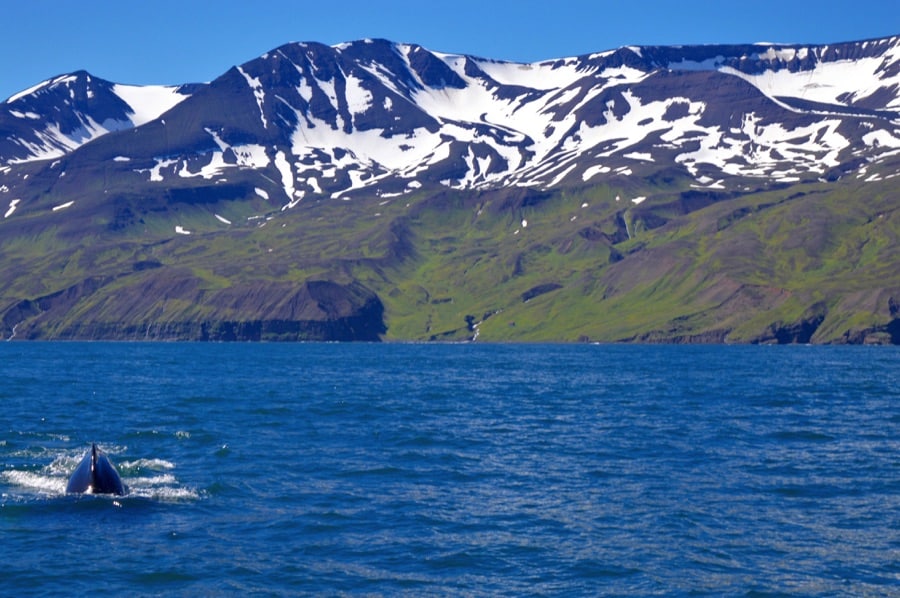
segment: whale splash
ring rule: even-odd
[[[123,495],[127,492],[116,469],[106,454],[99,449],[94,443],[73,472],[66,487],[66,493],[79,493]]]

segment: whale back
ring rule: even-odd
[[[85,493],[125,495],[125,488],[117,471],[106,455],[93,443],[91,449],[87,452],[70,477],[66,489],[66,493]]]

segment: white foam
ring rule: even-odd
[[[60,476],[69,476],[84,456],[84,451],[77,453],[58,455],[54,458],[52,462],[44,468],[45,472],[51,475]]]
[[[176,467],[175,463],[164,459],[152,458],[142,458],[120,462],[115,464],[127,489],[126,498],[131,497],[145,498],[160,501],[178,501],[199,499],[201,495],[196,489],[187,487],[181,484],[173,472]],[[0,472],[0,477],[11,486],[21,489],[17,494],[23,497],[34,496],[54,498],[65,496],[69,477],[84,456],[84,450],[61,452],[57,450],[48,452],[54,456],[50,463],[37,471],[9,470]],[[124,447],[109,446],[112,451],[123,451]],[[143,471],[149,471],[151,475],[139,475]]]
[[[139,459],[132,461],[126,461],[121,463],[121,468],[129,470],[143,468],[155,470],[169,470],[174,469],[175,465],[172,462],[160,459]]]
[[[67,479],[63,477],[49,476],[45,474],[26,471],[18,471],[14,470],[1,472],[3,476],[10,484],[32,490],[37,490],[40,494],[60,495],[65,494]]]
[[[163,474],[158,476],[146,477],[140,477],[130,478],[130,486],[135,487],[146,487],[166,485],[171,484],[175,484],[177,481],[174,475],[170,474]]]
[[[200,493],[195,489],[183,487],[169,487],[134,488],[130,486],[128,496],[144,498],[165,502],[175,502],[189,500],[196,500],[200,498]]]

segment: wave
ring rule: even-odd
[[[65,494],[67,479],[55,476],[50,476],[40,473],[25,471],[3,471],[0,475],[10,484],[25,489],[29,489],[35,491],[40,495],[60,496]]]
[[[129,491],[125,498],[136,497],[148,499],[161,502],[176,502],[197,500],[201,498],[201,494],[197,489],[181,486],[166,486],[162,487],[151,487],[147,488],[141,487],[129,487]]]
[[[123,461],[118,465],[119,469],[124,471],[149,469],[152,470],[170,470],[175,468],[175,463],[161,459],[138,459],[131,461]]]
[[[84,450],[56,450],[45,456],[51,459],[50,463],[38,469],[14,466],[0,473],[0,479],[7,488],[3,488],[0,497],[0,503],[49,499],[64,497],[68,479],[84,455]],[[116,466],[128,491],[124,498],[134,497],[163,502],[171,502],[200,499],[201,494],[197,489],[186,486],[180,482],[172,471],[176,469],[176,463],[161,459],[137,459],[122,462]],[[155,474],[161,471],[167,472]]]

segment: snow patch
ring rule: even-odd
[[[252,91],[256,100],[258,107],[261,121],[265,129],[268,128],[267,120],[264,113],[265,90],[259,78],[255,78],[251,76],[241,67],[237,67],[240,74],[244,77]]]
[[[892,148],[900,148],[900,138],[892,136],[889,132],[883,130],[879,130],[868,133],[863,136],[863,142],[869,146],[878,146]]]
[[[295,190],[295,184],[293,175],[290,164],[287,159],[285,153],[282,151],[278,151],[275,158],[274,164],[280,173],[282,180],[282,184],[289,201],[294,200]]]
[[[475,59],[475,64],[493,80],[504,85],[510,85],[524,87],[537,90],[553,90],[569,86],[586,75],[584,71],[579,71],[576,63],[559,65],[554,61],[533,64]]]
[[[607,166],[599,165],[594,165],[586,169],[582,175],[582,178],[585,182],[592,178],[598,174],[605,174],[610,172],[611,168]]]
[[[230,146],[214,131],[207,128],[206,132],[211,136],[219,148],[219,151],[215,151],[208,154],[208,162],[201,167],[195,172],[189,169],[189,162],[185,160],[178,174],[184,178],[199,176],[209,179],[221,174],[223,170],[236,167],[263,168],[269,165],[270,160],[263,146],[256,144],[250,144],[234,146]],[[224,154],[230,150],[234,163],[226,162]]]
[[[311,188],[314,193],[322,195],[323,191],[316,177],[308,177],[306,180],[306,184]]]
[[[15,211],[17,207],[21,200],[19,199],[14,199],[10,201],[8,209],[3,218],[9,218]]]
[[[27,141],[23,139],[16,139],[17,143],[28,151],[29,157],[8,161],[12,163],[20,163],[61,157],[74,150],[84,144],[110,132],[126,129],[131,126],[130,122],[107,119],[102,123],[98,123],[88,115],[76,114],[82,125],[67,133],[62,132],[58,123],[48,124],[43,130],[33,131],[37,141]]]
[[[10,114],[18,118],[25,119],[36,120],[40,120],[41,116],[35,113],[31,112],[22,112],[14,110],[9,110]]]
[[[132,116],[131,120],[134,126],[139,126],[156,119],[190,96],[179,92],[179,87],[167,86],[136,86],[115,84],[112,91],[131,107]]]
[[[162,169],[175,164],[179,161],[178,160],[172,159],[161,159],[157,158],[155,166],[149,169],[150,177],[150,182],[161,182],[165,180],[162,174]],[[147,170],[140,170],[137,172],[147,172]]]
[[[372,106],[373,94],[363,86],[361,80],[351,75],[347,75],[345,80],[346,84],[345,95],[348,109],[353,116],[364,113]]]
[[[721,67],[718,71],[746,80],[774,101],[781,97],[789,98],[794,97],[821,103],[849,106],[872,95],[891,83],[881,78],[885,62],[885,56],[873,56],[854,60],[818,61],[814,68],[795,73],[785,68],[771,69],[755,74],[747,74],[730,67]],[[795,50],[768,48],[766,52],[759,54],[758,59],[770,61],[792,59]],[[823,47],[821,54],[826,53]]]

